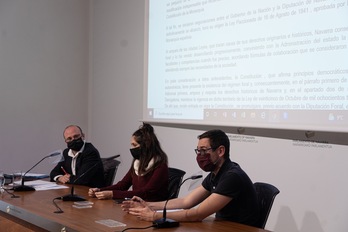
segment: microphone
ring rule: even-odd
[[[62,151],[56,151],[44,157],[32,167],[27,171],[23,174],[20,186],[14,186],[13,190],[16,191],[35,191],[35,188],[31,186],[28,186],[24,185],[24,181],[25,175],[40,163],[45,159],[47,158],[54,157],[60,155],[61,155]]]
[[[176,220],[166,218],[166,207],[168,202],[175,193],[172,193],[166,201],[163,210],[163,217],[154,221],[153,222],[154,227],[157,228],[168,228],[177,227],[179,226],[179,222],[175,221]],[[202,175],[195,175],[188,178],[187,178],[181,182],[178,188],[180,188],[182,185],[184,183],[188,180],[193,180],[197,179],[202,178]]]
[[[71,191],[71,193],[60,197],[61,200],[66,201],[85,201],[86,199],[84,197],[80,196],[74,194],[74,185],[76,182],[78,180],[91,170],[97,166],[97,165],[101,163],[97,162],[78,177],[76,178],[72,184]]]

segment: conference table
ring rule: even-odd
[[[74,193],[84,197],[89,201],[93,203],[91,208],[77,208],[73,207],[76,203],[71,201],[53,200],[55,198],[69,194],[71,190],[70,188],[39,191],[19,192],[13,192],[19,198],[12,198],[11,195],[5,192],[1,194],[0,201],[0,231],[4,232],[19,231],[27,232],[32,231],[57,231],[66,232],[78,231],[109,232],[122,231],[128,228],[148,228],[141,231],[151,231],[160,230],[164,232],[168,231],[179,232],[210,232],[214,231],[225,232],[265,232],[266,230],[227,221],[216,221],[213,217],[209,217],[201,222],[180,222],[179,227],[171,228],[161,228],[161,229],[150,227],[152,222],[143,221],[123,211],[120,204],[113,200],[100,200],[88,197],[88,187],[84,186],[74,186]],[[111,222],[121,223],[126,225],[115,227],[111,227],[98,222]],[[56,213],[57,209],[54,202],[64,213]],[[140,230],[129,229],[128,231],[138,231]]]

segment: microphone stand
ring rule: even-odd
[[[102,164],[101,162],[96,162],[94,165],[89,168],[83,173],[79,176],[73,181],[70,194],[65,195],[61,197],[57,197],[53,199],[53,203],[56,207],[57,209],[58,210],[53,213],[63,213],[63,210],[56,204],[55,200],[59,199],[63,201],[86,201],[86,199],[84,197],[80,196],[74,194],[74,185],[76,182],[78,180],[91,170],[97,166],[99,164],[103,165]],[[117,158],[119,156],[118,154]]]
[[[179,226],[179,222],[172,219],[170,219],[166,218],[166,207],[168,202],[175,193],[172,193],[166,201],[163,210],[163,217],[160,219],[154,220],[153,223],[154,227],[157,228],[168,228],[177,227]],[[184,182],[185,183],[188,180],[193,179],[191,180],[202,178],[202,175],[196,175],[185,179],[185,180],[181,182],[178,188],[180,188]]]
[[[66,201],[85,201],[86,199],[84,197],[80,196],[74,194],[74,185],[76,182],[78,180],[91,170],[97,166],[100,162],[97,162],[78,177],[76,178],[72,184],[71,191],[71,193],[60,197],[61,200]]]
[[[71,193],[67,195],[61,197],[61,200],[66,201],[85,201],[86,199],[84,197],[80,196],[74,194],[74,183],[71,188]]]
[[[61,152],[55,152],[49,155],[44,157],[31,168],[26,172],[24,174],[22,177],[21,184],[20,186],[14,186],[13,189],[15,191],[35,191],[35,188],[31,186],[28,186],[24,185],[24,181],[25,175],[40,163],[45,159],[47,158],[56,156],[61,154]]]

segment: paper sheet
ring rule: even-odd
[[[34,187],[36,191],[47,190],[56,189],[60,189],[69,188],[69,187],[64,185],[60,185],[54,182],[47,181],[41,180],[36,180],[32,181],[25,181],[24,184],[27,185]],[[20,185],[22,183],[20,182],[15,182],[16,185]]]
[[[99,220],[94,222],[110,227],[125,227],[126,225],[126,224],[110,219],[107,219],[103,220]]]

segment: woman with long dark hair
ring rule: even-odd
[[[143,199],[154,201],[164,200],[168,198],[168,159],[166,154],[162,149],[153,128],[150,124],[144,123],[141,127],[132,134],[130,152],[133,157],[133,161],[129,170],[122,180],[116,184],[103,188],[90,188],[88,194],[99,199],[119,199],[130,198],[134,196],[139,196]]]

